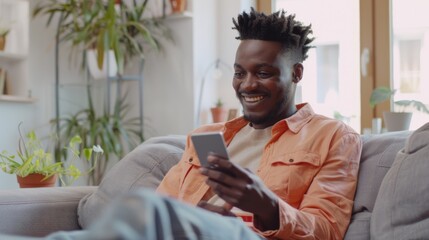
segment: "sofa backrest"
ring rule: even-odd
[[[366,135],[362,136],[363,145],[360,163],[359,173],[354,205],[353,209],[351,222],[347,231],[345,239],[351,239],[355,240],[360,239],[369,239],[369,234],[370,220],[374,205],[382,180],[390,168],[398,152],[404,147],[406,140],[412,132],[408,131],[399,131],[397,132],[391,132],[373,135]]]

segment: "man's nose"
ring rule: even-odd
[[[255,89],[258,87],[258,82],[257,77],[251,74],[247,74],[245,78],[244,77],[241,85],[242,89],[247,91]]]

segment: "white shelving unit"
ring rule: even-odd
[[[4,50],[0,52],[0,68],[5,70],[7,75],[6,84],[6,93],[0,92],[0,101],[24,103],[31,103],[35,101],[35,99],[31,97],[31,92],[28,86],[29,81],[28,74],[28,66],[27,59],[29,44],[29,2],[26,0],[0,0],[0,27],[7,27],[11,29],[6,39],[6,46]]]

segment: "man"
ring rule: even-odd
[[[215,168],[202,168],[189,138],[181,161],[171,169],[159,186],[157,191],[223,215],[232,216],[236,215],[230,207],[253,214],[252,229],[261,236],[269,238],[292,239],[342,239],[349,223],[356,184],[361,147],[359,135],[343,123],[314,113],[309,104],[295,105],[294,98],[297,84],[302,79],[304,67],[302,63],[307,57],[307,52],[313,39],[308,36],[312,33],[311,26],[305,26],[295,20],[294,14],[288,16],[283,12],[278,12],[267,16],[252,9],[250,14],[242,13],[234,24],[239,33],[240,44],[237,50],[234,66],[235,72],[232,84],[243,107],[243,116],[226,123],[203,126],[193,133],[217,131],[223,132],[228,148],[230,160],[223,159],[213,154],[207,159]]]
[[[243,13],[233,21],[241,41],[236,53],[234,68],[233,86],[243,107],[243,116],[225,123],[203,126],[193,133],[218,131],[223,132],[226,141],[230,159],[223,159],[211,153],[207,160],[215,167],[205,168],[200,166],[200,162],[188,137],[186,149],[180,162],[168,172],[157,191],[170,197],[161,196],[147,191],[139,192],[124,198],[110,212],[88,231],[66,236],[78,239],[260,239],[268,238],[285,239],[342,239],[349,223],[356,184],[361,147],[360,136],[344,123],[314,113],[309,104],[294,105],[295,88],[303,76],[303,62],[307,57],[307,52],[313,39],[309,36],[312,32],[311,27],[302,25],[294,16],[279,12],[267,16],[252,9],[250,13]],[[235,216],[251,216],[248,225]],[[61,233],[51,236],[60,239],[64,237]],[[181,201],[172,200],[173,196]]]

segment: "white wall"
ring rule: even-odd
[[[233,67],[235,60],[235,53],[240,41],[235,39],[238,35],[237,30],[231,28],[234,26],[232,20],[237,18],[238,14],[242,12],[245,6],[246,12],[253,1],[249,0],[234,1],[222,0],[219,3],[218,19],[219,23],[217,31],[218,32],[218,36],[217,40],[220,47],[218,53],[220,58],[227,63],[231,67],[231,71],[228,76],[226,76],[219,80],[219,93],[222,98],[226,102],[226,107],[230,108],[234,108],[241,109],[241,106],[239,102],[236,97],[235,92],[232,86],[233,72]]]

